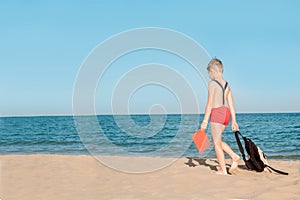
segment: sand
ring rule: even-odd
[[[239,170],[233,175],[224,176],[214,174],[218,164],[215,159],[201,159],[181,158],[170,164],[158,170],[150,172],[130,173],[119,171],[106,166],[93,157],[89,156],[51,155],[2,155],[0,159],[1,180],[0,185],[0,200],[30,200],[34,199],[45,200],[61,200],[118,199],[300,199],[300,161],[277,161],[271,160],[270,163],[273,167],[290,172],[288,176],[279,175],[275,173],[258,173],[246,170],[243,165],[242,160],[239,164]],[[139,171],[139,163],[159,163],[167,163],[172,160],[166,158],[126,157],[116,157],[103,157],[103,160],[110,159],[114,161],[116,167],[118,163],[126,169],[126,165],[136,167],[127,169]],[[154,164],[154,167],[159,168]]]

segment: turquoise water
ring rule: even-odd
[[[190,156],[200,156],[191,140],[191,136],[197,129],[195,123],[198,119],[198,115],[141,115],[123,116],[101,115],[97,117],[97,123],[98,127],[95,128],[91,123],[91,117],[86,116],[77,117],[80,122],[79,135],[75,123],[73,116],[29,117],[0,117],[0,154],[57,154],[80,155],[89,155],[91,150],[93,154],[108,155],[126,155],[149,156],[175,157]],[[237,118],[240,128],[241,133],[245,136],[253,140],[265,153],[269,159],[277,159],[300,160],[300,113],[281,113],[279,114],[238,114]],[[223,136],[223,140],[227,142],[236,152],[239,152],[233,133],[228,125]],[[211,146],[202,156],[209,157],[216,157]],[[127,120],[130,119],[131,123]],[[209,138],[210,134],[208,130]]]

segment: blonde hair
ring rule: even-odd
[[[222,61],[216,58],[213,58],[209,63],[207,69],[208,70],[209,70],[215,66],[215,68],[216,66],[218,70],[223,73],[224,69],[223,66]]]

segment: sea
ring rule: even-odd
[[[212,158],[216,156],[212,145],[202,154],[198,152],[192,140],[193,133],[199,128],[200,121],[204,115],[184,114],[150,115],[140,115],[108,115],[86,116],[42,116],[20,117],[0,117],[0,155],[15,154],[48,154],[71,155],[97,155],[120,156],[143,156],[174,157],[205,157]],[[300,113],[252,113],[250,114],[237,114],[237,120],[242,134],[250,139],[263,150],[268,159],[285,160],[300,160]],[[221,137],[236,152],[240,154],[230,123]],[[208,126],[207,133],[212,143],[210,131]]]

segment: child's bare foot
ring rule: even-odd
[[[213,174],[222,175],[228,175],[227,170],[221,170],[223,169],[219,166],[217,166],[216,169],[217,170],[212,172]]]
[[[223,170],[219,170],[213,174],[222,175],[228,175],[226,170],[226,172],[221,171]]]
[[[237,169],[239,160],[240,160],[240,158],[237,154],[235,157],[235,158],[232,159],[232,163],[230,168],[229,171],[233,171],[233,170]]]

